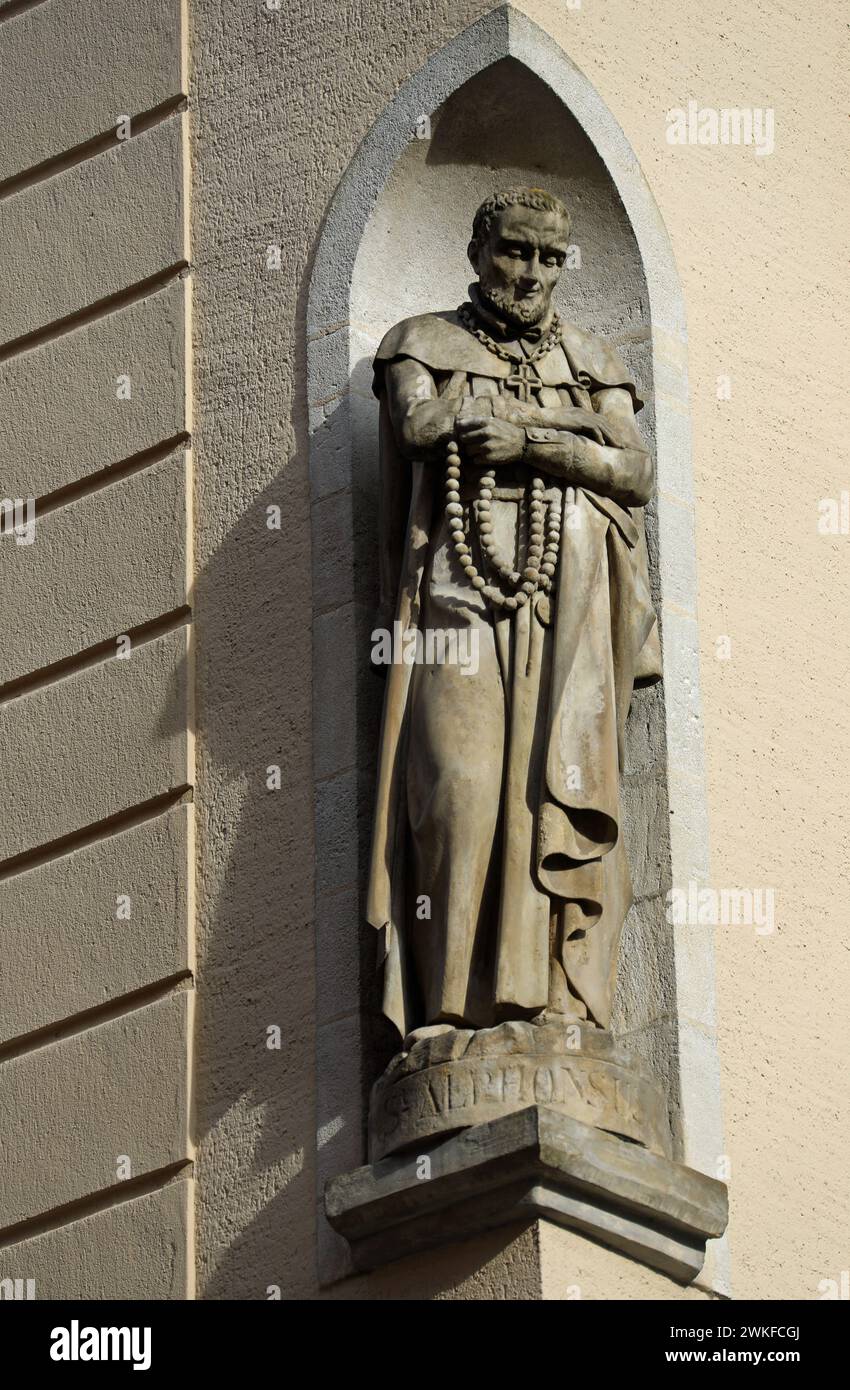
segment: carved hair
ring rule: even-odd
[[[526,187],[515,187],[492,195],[480,205],[475,215],[471,240],[479,244],[489,236],[494,216],[509,206],[520,206],[555,213],[565,220],[568,234],[571,223],[570,213],[560,200],[541,189]]]

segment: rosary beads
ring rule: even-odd
[[[446,495],[446,515],[456,554],[470,583],[494,606],[514,611],[525,606],[536,592],[550,593],[556,572],[560,540],[561,518],[560,506],[546,500],[543,480],[536,476],[531,478],[527,503],[527,541],[524,567],[516,568],[499,554],[495,541],[491,505],[496,482],[494,473],[486,466],[480,474],[478,496],[473,506],[481,549],[491,573],[508,591],[484,578],[474,564],[470,541],[464,522],[464,507],[460,498],[461,460],[458,443],[450,441],[447,446],[445,487]],[[548,332],[529,356],[511,352],[483,330],[467,306],[461,306],[457,315],[462,325],[497,357],[513,364],[515,371],[506,384],[517,386],[521,400],[530,398],[531,367],[561,342],[563,324],[555,313]]]
[[[537,591],[550,592],[556,572],[560,539],[561,519],[559,507],[545,499],[543,479],[535,476],[530,483],[528,503],[528,535],[525,564],[520,571],[500,557],[494,538],[491,506],[496,480],[493,472],[485,467],[481,473],[475,508],[479,540],[490,569],[504,584],[515,591],[507,593],[481,575],[474,563],[468,534],[464,524],[464,507],[460,498],[461,462],[459,447],[455,440],[447,444],[445,489],[446,493],[446,515],[456,554],[472,586],[494,605],[512,611],[524,606]]]

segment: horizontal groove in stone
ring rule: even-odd
[[[124,294],[128,285],[157,277],[170,267],[188,261],[188,244],[186,158],[187,118],[181,114],[102,152],[99,157],[68,167],[61,177],[33,185],[25,194],[0,200],[0,238],[5,239],[5,281],[0,281],[0,331],[5,346],[17,345],[108,299]]]
[[[35,519],[123,480],[156,464],[178,450],[191,447],[191,436],[184,431],[172,437],[36,499],[35,504]]]
[[[62,662],[76,663],[105,643],[107,657],[133,655],[128,643],[109,649],[117,634],[137,633],[150,624],[172,627],[171,617],[189,606],[189,556],[187,480],[187,455],[181,448],[147,466],[129,468],[124,475],[79,496],[66,496],[63,504],[45,508],[29,535],[20,538],[35,543],[19,546],[10,538],[0,539],[0,587],[6,612],[15,617],[0,648],[0,692],[23,678],[26,685],[59,675]]]
[[[162,1189],[177,1181],[194,1178],[194,1164],[189,1158],[136,1177],[125,1180],[95,1194],[75,1200],[0,1230],[0,1248],[6,1248],[85,1218]]]
[[[187,108],[187,98],[182,94],[177,94],[149,110],[130,117],[130,135],[123,139],[119,139],[114,129],[103,131],[59,154],[48,158],[0,182],[0,201],[62,174],[67,170],[99,155],[112,148],[126,143]]]
[[[9,358],[0,367],[0,418],[7,418],[4,432],[3,493],[8,498],[48,498],[62,489],[188,432],[186,338],[188,276],[177,276],[142,297],[31,351]],[[119,399],[119,371],[123,367],[131,372],[131,399]]]
[[[104,1019],[95,1026],[69,1030],[50,1045],[23,1050],[0,1065],[0,1111],[3,1117],[0,1151],[0,1223],[4,1231],[59,1208],[113,1189],[123,1178],[153,1173],[194,1157],[189,1134],[189,1053],[193,995],[186,983]]]
[[[0,860],[2,864],[120,812],[190,783],[189,756],[191,747],[189,662],[192,643],[189,625],[185,620],[156,636],[148,629],[147,639],[128,649],[126,659],[120,659],[116,647],[108,660],[96,653],[90,662],[58,678],[54,667],[45,683],[5,702],[0,709],[0,759],[16,773],[6,784],[4,813],[0,820]]]
[[[62,336],[138,301],[157,289],[189,271],[189,263],[185,260],[180,260],[158,272],[36,330],[9,341],[0,347],[0,363],[27,351],[31,351]]]
[[[141,987],[103,1003],[9,1040],[0,1046],[0,1065],[14,1059],[75,1036],[99,1025],[127,1015],[180,990],[194,983],[192,972],[187,969],[166,978]]]
[[[117,633],[101,642],[69,657],[20,676],[0,687],[0,708],[12,700],[16,700],[106,661],[114,659],[118,636],[128,636],[133,647],[141,646],[190,623],[193,612],[188,604],[134,628],[128,628],[125,633]]]
[[[25,12],[36,8],[45,3],[45,0],[10,0],[6,5],[0,5],[0,23],[13,18]]]
[[[0,931],[7,960],[22,962],[20,970],[0,970],[0,1049],[97,1009],[186,974],[195,968],[187,928],[192,890],[191,846],[193,841],[194,807],[183,799],[167,809],[108,834],[4,878],[0,886]]]
[[[0,863],[0,889],[4,881],[85,847],[114,836],[166,813],[182,802],[192,802],[193,789],[188,783],[147,801],[125,809],[111,816],[70,833],[46,844],[33,848]]]

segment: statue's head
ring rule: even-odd
[[[566,208],[557,198],[539,189],[518,187],[494,194],[482,203],[475,216],[467,257],[478,275],[481,295],[498,315],[517,328],[535,325],[546,317],[550,309],[552,295],[567,253],[571,219]]]

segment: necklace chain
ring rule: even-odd
[[[457,312],[461,324],[491,352],[502,360],[514,363],[533,363],[539,360],[560,343],[562,334],[562,322],[558,314],[554,313],[548,334],[542,339],[533,352],[526,356],[521,353],[511,352],[487,333],[477,322],[472,312],[466,305],[462,305]]]

